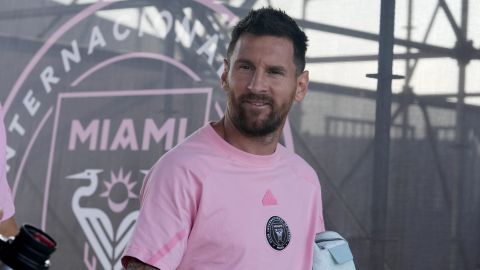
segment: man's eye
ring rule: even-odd
[[[275,75],[283,75],[283,72],[279,70],[270,70],[269,73]]]
[[[240,65],[240,69],[248,70],[252,68],[248,65]]]

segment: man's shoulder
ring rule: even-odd
[[[319,184],[318,176],[316,172],[310,164],[303,158],[299,155],[290,150],[285,148],[282,146],[283,153],[285,162],[290,169],[301,179],[303,179],[309,183],[315,185]]]
[[[218,149],[216,149],[209,136],[205,131],[205,127],[198,130],[188,137],[182,142],[170,150],[160,157],[152,169],[159,168],[166,169],[170,171],[177,169],[198,172],[204,171],[211,166],[208,164],[216,163],[211,160],[222,160],[222,152]]]
[[[144,180],[141,196],[142,198],[147,196],[152,190],[167,189],[173,189],[176,187],[191,189],[195,187],[205,176],[208,172],[205,160],[206,160],[203,148],[202,143],[197,141],[194,137],[191,136],[178,145],[167,152],[160,157],[150,170]]]
[[[183,141],[179,144],[164,154],[160,159],[160,161],[165,160],[162,162],[171,162],[177,164],[191,164],[192,161],[197,160],[201,157],[206,157],[215,152],[212,148],[212,144],[209,137],[205,133],[205,128],[201,128],[188,137]]]

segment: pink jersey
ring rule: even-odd
[[[3,211],[3,216],[1,221],[8,219],[14,215],[14,207],[13,203],[10,189],[7,182],[6,173],[6,133],[3,121],[3,114],[4,113],[0,112],[0,207]]]
[[[127,256],[133,257],[162,270],[181,269],[195,270],[236,269],[312,269],[313,242],[315,234],[324,230],[320,186],[317,176],[313,169],[299,157],[279,144],[274,154],[266,156],[258,156],[241,151],[224,141],[209,124],[199,130],[179,145],[164,155],[154,166],[146,178],[141,194],[141,210],[132,239],[126,249],[122,260],[125,266]]]

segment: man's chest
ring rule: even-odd
[[[308,233],[308,227],[311,222],[312,205],[314,204],[313,191],[304,181],[288,170],[276,171],[278,172],[246,173],[237,172],[229,173],[219,173],[204,182],[198,209],[191,232],[188,245],[207,247],[223,254],[249,254],[255,256],[262,254],[278,254],[289,253],[303,245]],[[228,257],[217,257],[227,259]]]

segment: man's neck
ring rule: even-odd
[[[260,137],[253,137],[247,136],[242,133],[235,127],[231,121],[229,121],[225,115],[222,119],[212,125],[215,131],[227,142],[233,146],[241,150],[251,154],[260,155],[270,155],[274,153],[276,149],[280,136],[281,128],[278,130],[268,135]]]

